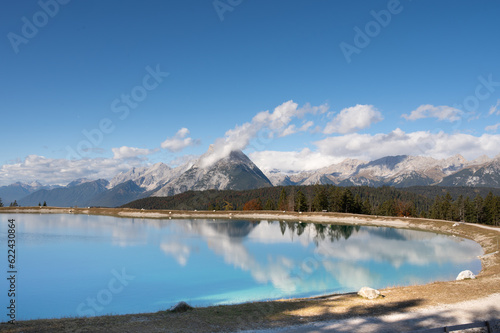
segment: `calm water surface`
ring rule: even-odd
[[[482,266],[476,257],[484,252],[478,244],[468,240],[426,232],[377,227],[308,224],[297,222],[263,221],[258,222],[214,220],[164,220],[117,218],[103,216],[69,215],[1,214],[0,243],[3,247],[5,263],[0,266],[6,276],[7,266],[7,219],[16,219],[17,320],[69,316],[85,316],[150,312],[167,309],[181,301],[186,301],[192,305],[201,306],[355,291],[364,286],[379,288],[395,285],[420,284],[438,280],[453,280],[461,270],[469,269],[478,274]],[[0,286],[2,307],[8,305],[8,283],[4,277]],[[1,321],[8,321],[3,312]]]

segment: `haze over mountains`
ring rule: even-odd
[[[6,206],[15,200],[22,206],[34,206],[45,201],[48,205],[68,207],[73,206],[119,206],[134,200],[151,196],[170,196],[190,190],[224,189],[242,190],[272,186],[293,185],[334,184],[340,186],[379,186],[386,185],[400,187],[433,185],[444,186],[500,187],[500,156],[490,159],[486,155],[470,162],[459,155],[439,160],[428,157],[403,155],[386,157],[372,161],[365,161],[350,159],[318,170],[298,173],[288,173],[277,170],[262,172],[242,151],[233,151],[226,157],[207,165],[207,157],[211,156],[211,149],[198,159],[175,168],[170,167],[163,163],[157,163],[148,167],[133,168],[126,172],[120,173],[110,180],[101,179],[97,180],[79,179],[69,183],[66,187],[43,186],[39,183],[25,184],[17,183],[7,186],[0,187],[0,196]]]

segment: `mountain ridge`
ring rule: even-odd
[[[221,190],[242,190],[274,186],[329,184],[339,186],[392,186],[402,188],[413,186],[441,186],[500,187],[500,155],[490,158],[484,155],[470,162],[460,155],[439,159],[423,156],[401,155],[387,156],[371,161],[350,159],[315,170],[293,173],[285,173],[278,170],[262,171],[242,151],[233,151],[228,156],[206,166],[204,162],[213,150],[209,149],[205,154],[180,166],[173,168],[161,162],[148,166],[134,168],[116,175],[110,180],[100,180],[78,179],[69,183],[66,187],[56,187],[44,186],[37,182],[29,184],[16,183],[6,186],[0,187],[0,198],[7,204],[15,200],[22,205],[34,205],[46,201],[48,205],[61,206],[119,206],[131,201],[150,196],[170,196],[188,191]]]

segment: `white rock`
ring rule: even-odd
[[[474,279],[476,278],[472,271],[468,270],[467,270],[460,272],[456,279],[457,281],[460,280],[470,279]]]
[[[370,299],[374,299],[380,296],[380,291],[377,290],[369,287],[363,287],[358,291],[358,295],[365,298]]]

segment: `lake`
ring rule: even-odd
[[[185,301],[194,306],[202,306],[274,299],[302,297],[356,291],[364,286],[380,288],[396,285],[422,284],[439,280],[454,280],[460,271],[470,268],[476,275],[482,268],[477,256],[483,253],[479,244],[469,240],[427,232],[390,228],[274,221],[194,220],[119,218],[103,216],[60,214],[1,214],[0,241],[4,257],[1,267],[7,277],[7,219],[16,219],[16,320],[70,316],[86,316],[151,312],[168,309],[180,301]],[[2,307],[8,305],[9,282],[4,277],[0,286]],[[2,313],[2,321],[10,320]]]

